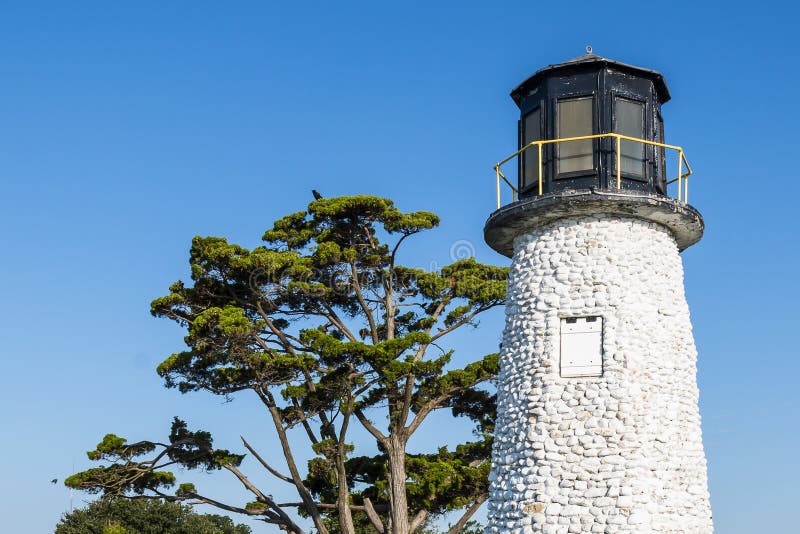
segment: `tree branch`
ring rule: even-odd
[[[431,343],[437,340],[458,328],[470,322],[474,317],[483,312],[489,309],[495,305],[485,307],[480,305],[475,311],[464,317],[449,327],[441,330],[431,337]]]
[[[411,436],[417,429],[431,411],[442,402],[452,395],[448,394],[437,397],[424,405],[416,414],[410,425],[406,428],[407,436]]]
[[[262,492],[237,468],[231,464],[224,464],[223,467],[235,475],[240,482],[250,491],[255,495],[258,501],[263,503],[278,515],[286,526],[297,532],[301,531],[300,527],[294,523],[290,517],[269,497]]]
[[[293,483],[306,506],[306,510],[312,518],[315,526],[320,534],[328,534],[328,530],[323,521],[320,513],[309,491],[304,484],[293,455],[283,423],[280,413],[269,391],[256,390],[259,396],[272,416],[273,422],[280,441],[283,453],[287,463]]]
[[[428,515],[428,510],[420,510],[413,519],[410,523],[409,528],[409,532],[412,534],[419,528],[421,527]]]
[[[354,284],[356,297],[366,317],[369,324],[373,344],[379,344],[379,336],[372,310],[364,300],[360,283],[358,279],[358,272],[354,262],[350,262],[351,270],[351,278]]]
[[[359,421],[366,430],[382,443],[386,442],[387,438],[382,432],[375,427],[363,413],[359,408],[353,411]]]
[[[327,313],[321,314],[325,317],[345,335],[350,341],[356,342],[359,340],[352,333],[345,325],[343,321],[339,318],[335,311],[324,301],[320,300],[320,304],[324,307]]]
[[[266,469],[273,475],[278,478],[288,483],[293,484],[293,481],[288,477],[282,474],[270,466],[256,451],[245,439],[243,436],[239,436],[245,446],[248,450],[262,465]]]
[[[257,311],[274,335],[278,337],[286,350],[295,357],[297,355],[296,351],[291,343],[287,334],[275,325],[263,308],[259,301],[257,304]],[[311,442],[315,444],[319,442],[307,421],[304,417],[301,421]],[[310,391],[316,391],[316,386],[307,369],[303,369],[302,372]],[[319,414],[324,425],[330,424],[326,419],[324,414]],[[297,408],[298,408],[296,399],[291,399]]]
[[[336,510],[339,504],[335,503],[314,503],[318,508],[328,510]],[[302,507],[307,506],[302,502],[288,502],[286,503],[280,503],[276,506],[283,507]],[[360,505],[348,504],[349,508],[354,511],[366,511],[366,506]],[[373,505],[373,509],[380,511],[388,511],[388,505],[382,505]]]
[[[451,527],[447,534],[458,534],[467,522],[487,499],[488,495],[484,494],[477,498],[475,502],[471,505],[456,523],[453,527]]]
[[[385,534],[385,528],[370,499],[365,497],[364,502],[364,510],[370,522],[379,534]]]
[[[311,427],[308,421],[308,417],[306,415],[302,410],[300,405],[296,398],[290,398],[293,405],[299,412],[303,414],[300,418],[300,422],[306,432],[307,435],[312,444],[317,444],[319,440],[318,440]],[[323,419],[325,415],[320,412],[320,415]],[[314,389],[310,389],[310,391],[314,391]]]

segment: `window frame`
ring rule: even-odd
[[[546,138],[546,134],[544,120],[544,102],[540,101],[536,106],[532,108],[520,119],[519,138],[519,148],[526,146],[530,141],[526,142],[526,126],[528,117],[534,113],[539,111],[539,138],[535,140],[542,140]],[[538,190],[538,168],[531,184],[525,184],[526,160],[526,155],[529,150],[520,154],[520,164],[518,180],[518,190],[521,192],[530,190],[534,188]],[[541,167],[542,169],[542,182],[546,180],[545,158],[544,151],[547,145],[543,146]]]
[[[584,92],[563,95],[555,99],[553,104],[554,110],[553,130],[555,139],[562,139],[560,124],[559,125],[560,112],[559,107],[561,102],[573,100],[590,99],[591,103],[591,133],[585,135],[597,135],[599,131],[599,122],[596,92],[593,91],[588,93]],[[560,150],[562,143],[554,143],[554,147],[552,151],[552,157],[554,168],[554,178],[557,180],[562,180],[593,175],[597,175],[599,171],[599,161],[598,139],[591,139],[591,159],[592,163],[590,168],[564,172],[560,171]]]
[[[612,107],[611,128],[612,132],[628,136],[617,129],[619,114],[618,101],[622,100],[641,105],[642,113],[642,132],[641,139],[648,139],[648,110],[649,106],[646,99],[637,98],[631,95],[615,91],[610,94]],[[627,179],[645,183],[649,182],[650,178],[649,167],[652,158],[651,157],[652,145],[642,144],[642,174],[637,174],[626,172],[623,167],[620,173],[621,177]],[[614,140],[611,170],[611,175],[616,176],[617,171],[616,140]],[[622,139],[621,143],[626,142]]]

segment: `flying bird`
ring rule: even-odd
[[[315,199],[318,200],[322,199],[323,197],[317,190],[313,189],[312,188],[312,193]]]

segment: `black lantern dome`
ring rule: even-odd
[[[664,224],[671,229],[682,250],[702,237],[703,223],[700,214],[686,203],[686,178],[691,172],[683,173],[685,157],[681,148],[665,144],[661,106],[671,98],[662,74],[656,71],[630,65],[596,55],[589,46],[585,55],[540,69],[513,90],[510,95],[519,108],[518,137],[519,151],[496,166],[498,178],[498,209],[487,222],[484,233],[488,244],[505,255],[511,255],[513,238],[540,225],[559,218],[604,213],[635,216]],[[500,178],[510,184],[519,200],[500,208]],[[678,178],[668,179],[666,149],[678,149]],[[517,157],[518,179],[515,188],[500,170],[501,165]],[[668,197],[668,184],[677,182],[677,198]]]
[[[621,63],[590,53],[565,62],[546,67],[538,71],[512,91],[511,96],[522,112],[519,123],[519,149],[535,140],[579,137],[613,132],[636,138],[663,143],[663,121],[661,117],[661,105],[670,99],[669,92],[662,75],[658,72]],[[542,193],[548,193],[569,189],[616,188],[617,175],[614,137],[558,143],[544,146],[542,153]],[[624,140],[621,144],[621,188],[664,194],[666,190],[665,158],[663,148]],[[520,159],[519,186],[520,198],[539,193],[539,172],[538,151],[527,150]]]

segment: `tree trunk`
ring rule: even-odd
[[[390,497],[390,504],[391,534],[410,534],[409,524],[407,495],[405,483],[407,478],[405,466],[405,442],[394,434],[388,438],[386,446],[388,458],[388,477]]]
[[[345,464],[342,455],[337,455],[336,462],[338,489],[338,495],[337,502],[338,508],[340,529],[342,534],[354,534],[355,530],[353,522],[349,499],[349,490],[347,484]]]

